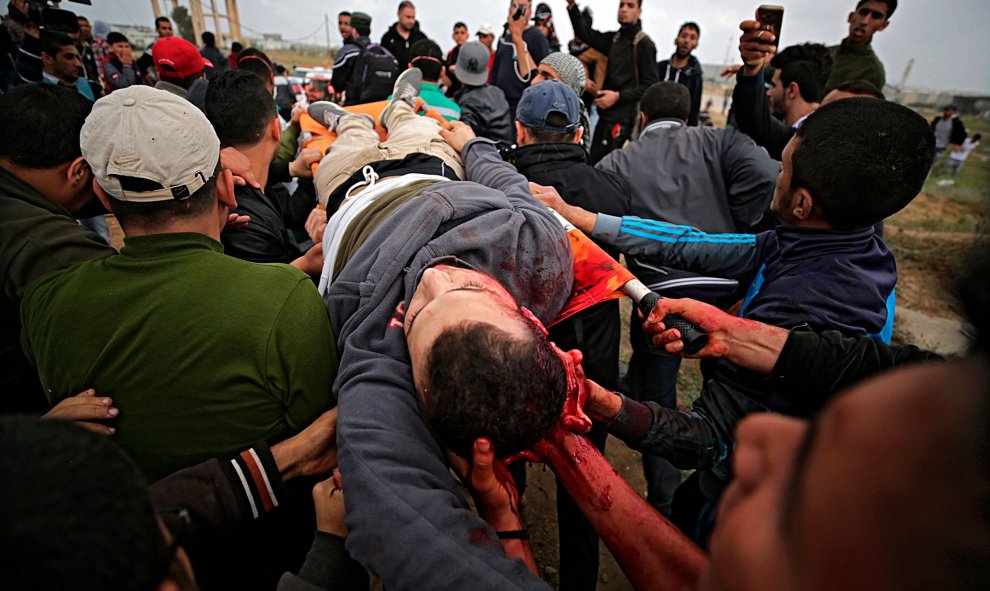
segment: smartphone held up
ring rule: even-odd
[[[784,6],[774,5],[765,5],[760,6],[757,10],[756,16],[759,23],[759,29],[767,31],[774,35],[774,39],[771,43],[775,46],[779,45],[780,34],[784,10]]]

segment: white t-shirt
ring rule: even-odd
[[[950,159],[962,161],[966,160],[972,150],[979,145],[980,141],[974,141],[970,138],[968,138],[963,142],[961,151],[950,151],[949,156]]]

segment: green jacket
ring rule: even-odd
[[[303,429],[332,405],[330,392],[337,368],[336,348],[326,309],[309,277],[289,265],[249,263],[224,255],[221,243],[201,234],[177,233],[129,237],[119,254],[52,274],[36,282],[24,296],[22,341],[26,355],[37,365],[44,389],[53,403],[88,386],[111,398],[120,410],[114,438],[152,481],[177,470],[217,456],[231,455],[263,439],[271,444]]]
[[[826,93],[834,89],[845,82],[856,80],[865,80],[873,84],[882,91],[885,84],[885,71],[883,65],[869,45],[859,45],[849,44],[844,39],[841,44],[830,47],[829,49],[833,62],[831,74],[825,89]]]
[[[0,303],[0,413],[41,411],[48,407],[35,371],[25,358],[19,345],[20,325],[19,306],[28,286],[45,274],[82,262],[109,256],[116,252],[94,233],[80,226],[64,208],[54,203],[12,173],[0,167],[0,281],[3,291]]]

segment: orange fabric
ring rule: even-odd
[[[627,282],[635,278],[627,269],[609,255],[577,228],[567,225],[567,235],[572,248],[574,263],[574,281],[571,296],[551,326],[593,305],[623,296],[621,289]]]

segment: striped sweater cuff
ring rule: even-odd
[[[287,499],[288,495],[276,464],[270,450],[266,444],[261,443],[222,463],[225,473],[230,481],[232,490],[237,499],[241,514],[247,518],[256,519],[260,516],[275,509]]]

